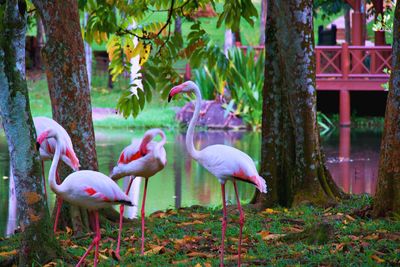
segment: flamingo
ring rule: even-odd
[[[59,133],[60,140],[62,144],[61,149],[61,157],[62,161],[68,165],[73,171],[79,171],[79,161],[74,151],[70,136],[62,126],[55,121],[49,118],[45,117],[35,117],[33,119],[36,131],[37,136],[40,136],[46,129],[51,128]],[[56,141],[53,139],[45,139],[40,145],[39,149],[40,155],[42,162],[42,174],[44,182],[45,195],[47,199],[46,182],[44,172],[44,161],[52,159],[55,151]],[[58,222],[59,216],[62,204],[62,198],[57,198],[57,209],[56,213],[54,227],[53,229],[56,233]],[[57,183],[61,183],[57,170],[56,175]]]
[[[218,179],[221,185],[223,208],[222,231],[222,235],[220,261],[220,266],[223,266],[224,256],[224,243],[227,221],[226,207],[225,190],[225,185],[226,181],[231,180],[234,186],[238,208],[240,215],[239,225],[240,225],[238,252],[238,265],[241,266],[241,253],[242,231],[245,220],[238,193],[236,182],[237,180],[247,182],[255,185],[258,190],[263,193],[267,193],[267,186],[265,180],[259,175],[252,159],[245,153],[235,148],[224,145],[215,145],[209,146],[199,151],[195,149],[193,141],[195,126],[199,116],[202,98],[199,88],[193,81],[187,81],[177,86],[173,87],[169,93],[168,103],[174,95],[181,93],[189,93],[194,92],[196,97],[195,110],[187,131],[186,140],[186,147],[190,156],[204,167]]]
[[[96,233],[91,244],[76,266],[80,266],[85,258],[93,248],[95,246],[94,266],[97,266],[98,253],[99,247],[99,242],[101,238],[100,232],[98,210],[107,207],[118,204],[123,204],[133,206],[129,198],[111,178],[99,172],[88,170],[83,170],[75,172],[67,176],[61,184],[58,184],[55,179],[57,166],[61,156],[61,149],[64,145],[61,139],[59,131],[52,128],[50,128],[42,132],[37,141],[41,144],[46,139],[54,138],[55,142],[55,152],[48,176],[50,187],[56,194],[72,204],[88,209],[90,212],[94,213],[95,221],[95,229]]]
[[[159,129],[151,129],[146,132],[141,140],[135,140],[121,152],[117,166],[114,167],[110,175],[110,177],[114,180],[127,176],[131,176],[129,184],[127,188],[126,194],[128,194],[133,180],[132,176],[137,177],[144,177],[145,181],[144,191],[141,210],[141,224],[142,228],[141,245],[141,254],[144,255],[144,241],[145,219],[145,204],[147,189],[148,179],[164,168],[167,161],[164,146],[166,139],[165,133]],[[117,244],[117,248],[114,255],[119,259],[120,243],[124,206],[120,205],[120,219],[118,240]],[[152,141],[157,135],[161,135],[161,141],[159,142]]]

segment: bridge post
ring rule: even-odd
[[[351,122],[350,111],[351,113],[350,100],[350,94],[349,90],[345,89],[342,89],[341,91],[340,89],[339,120],[340,126],[350,126]],[[350,69],[350,55],[348,45],[346,42],[342,44],[341,62],[342,78],[343,80],[347,80],[349,75]]]

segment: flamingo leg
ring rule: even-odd
[[[144,255],[144,242],[145,224],[145,206],[146,194],[147,190],[148,178],[145,178],[145,184],[143,198],[142,202],[141,215],[142,232],[141,245],[141,255]]]
[[[57,196],[57,202],[56,200],[57,209],[55,218],[54,227],[53,229],[54,233],[56,232],[58,224],[59,217],[63,201],[61,197],[59,196]],[[61,184],[61,180],[58,173],[58,169],[56,172],[56,176],[57,184]]]
[[[99,242],[101,238],[99,222],[99,218],[97,210],[95,213],[96,229],[96,239],[95,237],[96,243],[95,253],[94,262],[94,267],[98,266],[97,265],[98,260],[99,246]]]
[[[220,257],[220,266],[224,266],[224,243],[226,230],[227,222],[226,202],[225,195],[225,184],[221,184],[222,197],[223,203],[223,209],[222,228],[222,235]]]
[[[41,160],[42,170],[42,175],[44,184],[44,188],[45,198],[47,202],[47,195],[46,180],[44,170],[44,162],[45,161]]]
[[[124,205],[120,205],[120,212],[119,227],[118,238],[117,247],[115,253],[116,258],[119,260],[120,260],[120,253],[119,255],[120,250],[121,234],[122,230],[122,226],[124,210]],[[131,176],[130,175],[130,179],[126,192],[126,194],[128,194],[130,190],[133,181],[133,177]]]
[[[245,219],[242,207],[241,208],[240,199],[238,193],[237,184],[236,186],[236,181],[233,181],[236,197],[238,207],[240,215],[239,223],[240,227],[239,239],[238,250],[238,266],[240,267],[241,265],[241,251],[242,233],[243,227]]]
[[[93,249],[93,246],[96,245],[96,250],[95,255],[94,266],[98,265],[97,264],[98,245],[99,242],[101,237],[100,234],[99,222],[98,213],[99,212],[95,211],[96,229],[96,234],[91,244],[88,248],[87,250],[81,258],[76,267],[78,267],[82,264],[84,260],[92,249]]]

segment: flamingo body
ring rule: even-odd
[[[131,203],[128,196],[120,189],[118,185],[107,176],[99,172],[88,170],[84,170],[76,172],[69,175],[58,188],[58,194],[64,199],[72,204],[91,210],[95,210],[122,203],[127,204]]]
[[[203,166],[218,179],[220,183],[224,183],[228,180],[232,181],[236,179],[253,184],[258,188],[260,192],[266,192],[266,184],[264,179],[260,177],[253,161],[247,154],[233,147],[222,145],[213,145],[205,148],[199,152],[199,156],[197,160]]]
[[[55,121],[49,118],[45,117],[35,117],[33,119],[36,131],[37,136],[39,136],[46,130],[50,128],[57,132],[60,139],[61,159],[70,167],[75,171],[79,170],[79,161],[74,151],[71,139],[65,129],[59,124]],[[55,151],[56,141],[53,137],[48,139],[44,139],[40,146],[39,150],[40,154],[42,160],[50,160],[53,158]]]

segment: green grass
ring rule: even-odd
[[[258,212],[249,207],[245,207],[246,222],[244,227],[242,248],[243,256],[243,263],[249,266],[278,266],[299,265],[314,266],[318,265],[329,266],[375,266],[380,262],[387,266],[400,264],[400,222],[387,219],[370,219],[368,213],[372,204],[372,198],[364,195],[350,198],[337,206],[325,209],[307,205],[290,209],[276,208]],[[122,266],[132,265],[137,266],[197,266],[218,266],[218,255],[221,233],[221,207],[209,208],[197,207],[155,212],[146,219],[146,231],[145,256],[140,256],[140,220],[134,220],[124,226],[121,249],[122,262],[118,263],[110,255],[116,245],[117,225],[112,223],[103,223],[102,234],[100,266],[110,266],[118,264]],[[237,251],[238,223],[239,217],[235,206],[228,206],[228,216],[227,237],[225,242],[226,252],[225,262],[227,266],[236,266],[235,255]],[[75,238],[64,231],[57,234],[62,245],[73,260],[74,265],[91,242],[91,237]],[[15,237],[0,242],[0,251],[10,251],[15,247]],[[62,266],[67,259],[53,259]],[[89,256],[87,263],[92,264],[93,256]],[[320,232],[319,238],[315,237],[315,232]],[[6,257],[0,257],[0,261]]]
[[[130,117],[126,119],[119,116],[110,116],[104,119],[94,120],[94,126],[102,128],[149,128],[154,127],[171,128],[177,126],[177,122],[175,120],[175,114],[174,105],[183,105],[183,101],[175,101],[168,105],[166,100],[162,100],[155,91],[151,102],[146,104],[143,111],[135,118]],[[91,96],[92,106],[100,108],[116,108],[118,100],[123,90],[126,90],[127,86],[127,82],[121,80],[115,83],[113,89],[109,90],[107,87],[107,76],[103,77],[93,77],[92,83]],[[43,116],[52,117],[51,107],[46,78],[44,78],[35,81],[31,80],[28,80],[28,86],[31,110],[33,116]]]

